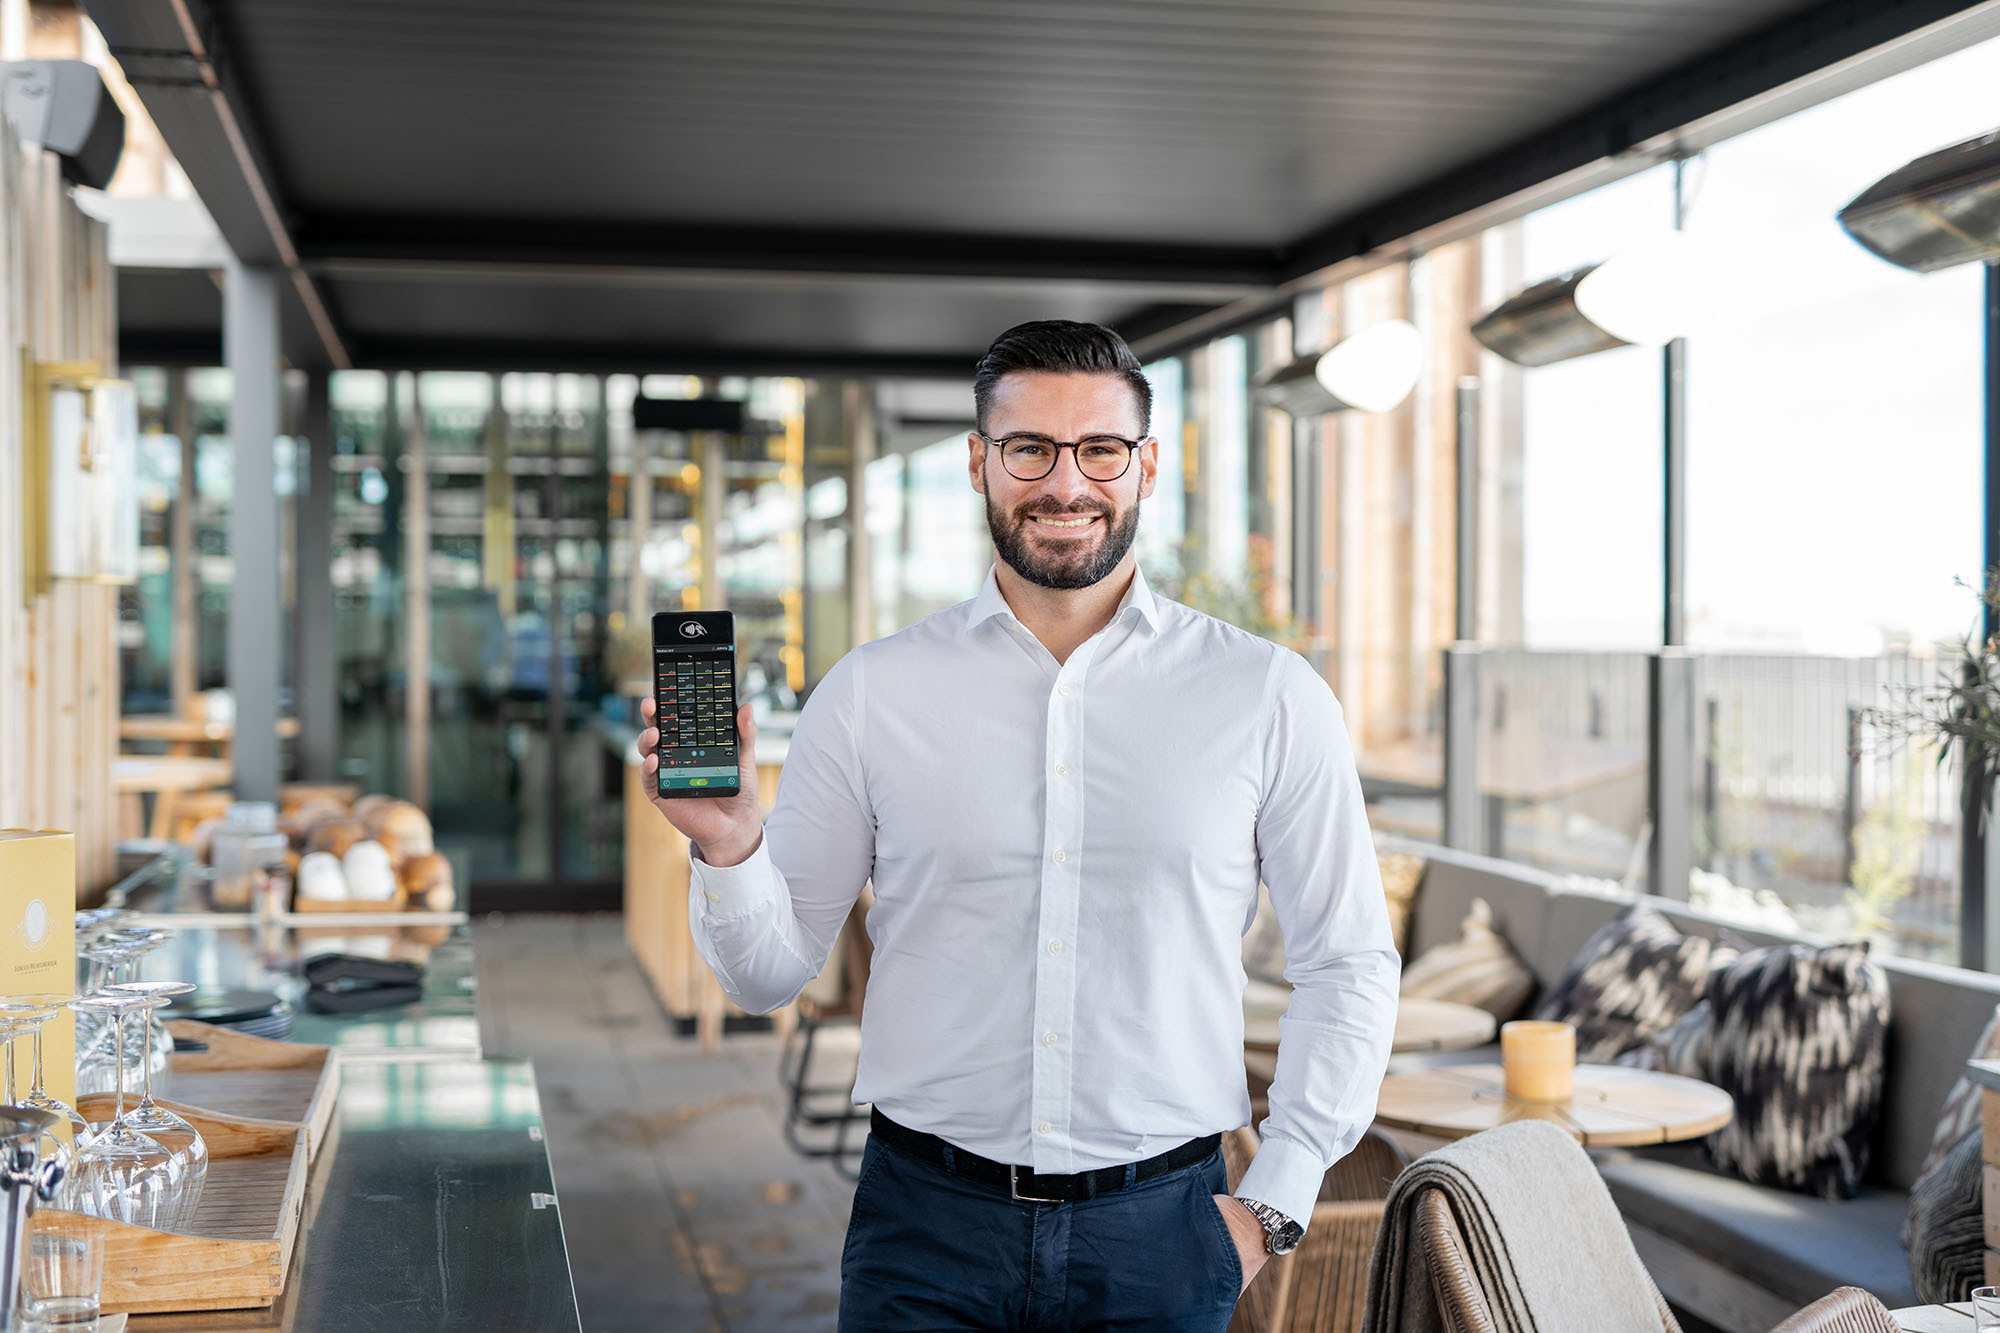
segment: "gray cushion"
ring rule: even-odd
[[[1875,1174],[1882,1181],[1907,1189],[1916,1179],[1946,1098],[2000,996],[2000,976],[1909,960],[1886,958],[1879,960],[1890,981],[1892,1004],[1887,1076]]]
[[[1474,898],[1485,898],[1492,910],[1495,928],[1533,968],[1549,900],[1558,882],[1555,877],[1532,868],[1426,844],[1421,850],[1429,862],[1416,899],[1407,956],[1415,958],[1436,945],[1454,940]],[[1406,845],[1384,837],[1376,840],[1379,850],[1403,850]],[[1544,984],[1554,979],[1537,975]]]
[[[1545,990],[1555,990],[1595,935],[1636,901],[1633,896],[1606,891],[1567,888],[1553,896],[1544,919],[1542,939],[1535,945],[1530,963],[1542,979]],[[1661,905],[1660,899],[1646,899],[1650,905]]]
[[[1800,1307],[1840,1285],[1862,1286],[1891,1308],[1919,1304],[1898,1234],[1909,1200],[1904,1191],[1867,1185],[1853,1198],[1833,1201],[1751,1185],[1702,1167],[1698,1150],[1689,1145],[1663,1149],[1613,1150],[1595,1154],[1600,1172],[1623,1215]]]

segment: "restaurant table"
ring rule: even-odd
[[[1971,1303],[1962,1303],[1907,1307],[1891,1311],[1891,1315],[1899,1329],[1906,1333],[1972,1333],[1974,1323]]]
[[[1399,1001],[1392,1047],[1394,1053],[1464,1049],[1481,1045],[1493,1039],[1497,1022],[1488,1011],[1469,1005],[1446,1001],[1406,998]],[[1278,1020],[1289,1001],[1291,992],[1287,987],[1252,981],[1244,994],[1245,1049],[1275,1053],[1279,1041]]]
[[[404,1333],[408,1330],[578,1330],[580,1323],[532,1064],[520,1058],[344,1064],[334,1117],[311,1169],[286,1288],[270,1309],[141,1315],[128,1320],[129,1333],[308,1333]]]
[[[234,723],[171,714],[130,714],[119,718],[119,736],[121,740],[167,742],[169,756],[194,756],[200,748],[210,748],[219,757],[225,755],[233,739]],[[282,739],[295,739],[301,730],[297,717],[284,717],[277,720],[276,734]]]
[[[1460,1138],[1508,1122],[1530,1119],[1547,1120],[1575,1136],[1584,1147],[1633,1146],[1697,1138],[1725,1126],[1733,1117],[1733,1104],[1726,1091],[1699,1080],[1670,1074],[1605,1065],[1579,1064],[1575,1070],[1573,1098],[1559,1102],[1533,1102],[1506,1096],[1502,1066],[1493,1064],[1447,1067],[1387,1076],[1378,1094],[1377,1122],[1388,1127],[1445,1139]]]
[[[233,779],[233,767],[227,759],[171,756],[120,755],[111,762],[114,788],[119,795],[136,797],[149,792],[156,796],[148,831],[151,838],[163,840],[170,836],[174,805],[179,794],[227,786]]]

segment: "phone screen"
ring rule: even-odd
[[[739,752],[735,721],[736,659],[731,612],[657,612],[653,618],[656,716],[659,730],[657,789],[661,797],[731,796],[739,793]]]

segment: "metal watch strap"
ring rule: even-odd
[[[1295,1221],[1270,1205],[1255,1200],[1239,1197],[1238,1201],[1244,1205],[1262,1225],[1266,1233],[1267,1251],[1275,1255],[1288,1252],[1296,1246],[1298,1236],[1302,1234],[1302,1230]],[[1282,1251],[1275,1248],[1282,1238],[1288,1238],[1292,1242]]]

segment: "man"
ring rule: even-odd
[[[985,504],[998,559],[978,597],[846,655],[813,692],[794,733],[770,824],[760,829],[747,709],[739,796],[657,803],[695,845],[689,912],[698,949],[730,997],[753,1012],[784,1005],[820,970],[864,882],[873,877],[872,956],[855,1098],[875,1105],[843,1258],[842,1330],[1126,1329],[1219,1331],[1268,1254],[1295,1246],[1326,1167],[1350,1150],[1371,1116],[1394,1021],[1397,964],[1348,738],[1332,692],[1297,654],[1151,594],[1131,552],[1140,504],[1154,489],[1158,442],[1147,435],[1151,393],[1133,353],[1110,330],[1048,320],[1005,332],[977,366],[969,477]],[[1259,1151],[1234,1197],[1228,1196],[1216,1135],[1249,1119],[1242,1050],[1240,941],[1256,910],[1260,877],[1270,888],[1295,983]],[[639,741],[652,774],[655,730]]]

